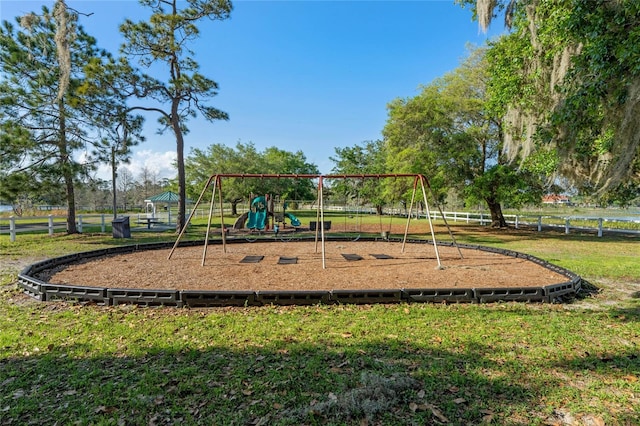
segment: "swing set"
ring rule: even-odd
[[[363,205],[361,199],[361,189],[356,186],[355,195],[348,194],[345,196],[342,210],[343,214],[343,230],[345,234],[349,236],[352,241],[357,241],[363,232],[363,217],[367,214],[372,214],[371,208],[363,209]],[[395,213],[388,214],[389,218],[388,226],[385,229],[382,210],[382,206],[377,213],[379,220],[379,234],[383,240],[388,240],[392,232],[392,225]],[[395,198],[389,205],[395,206]],[[350,203],[350,199],[355,201],[356,204]]]
[[[325,224],[324,187],[324,181],[336,179],[413,178],[413,189],[402,241],[401,250],[404,254],[414,204],[417,208],[416,198],[419,189],[423,200],[437,261],[437,268],[442,268],[437,242],[435,236],[427,194],[428,191],[433,199],[435,199],[427,178],[420,174],[356,174],[334,175],[306,174],[234,174],[230,173],[211,175],[204,186],[198,199],[190,215],[178,236],[167,258],[171,258],[181,239],[197,208],[200,204],[207,190],[212,186],[212,193],[202,259],[202,266],[205,265],[207,251],[216,196],[216,191],[218,196],[220,221],[222,225],[221,239],[223,252],[227,253],[226,242],[227,234],[224,222],[224,215],[222,189],[223,178],[271,178],[280,179],[318,179],[316,218],[316,223]],[[315,226],[315,251],[318,252],[318,243],[321,247],[322,261],[322,268],[326,270],[326,254],[325,245],[326,237],[325,226]],[[464,258],[439,205],[434,202],[438,209],[454,245],[457,249],[461,259]],[[382,234],[382,217],[380,217],[380,225]],[[360,213],[358,204],[356,214]],[[356,216],[356,226],[358,223],[358,216]],[[391,215],[390,226],[394,215]]]

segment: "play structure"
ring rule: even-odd
[[[233,229],[245,229],[262,231],[272,229],[279,228],[281,223],[285,228],[287,218],[291,226],[295,228],[302,226],[300,220],[294,215],[286,211],[287,206],[286,202],[282,203],[282,211],[275,211],[276,204],[273,197],[267,194],[251,198],[249,211],[239,216],[233,225]]]
[[[414,206],[417,210],[417,196],[419,197],[425,208],[438,268],[442,266],[430,212],[430,207],[428,193],[435,199],[427,179],[423,174],[374,174],[340,175],[298,174],[217,174],[211,176],[204,186],[191,214],[187,220],[188,225],[208,189],[212,187],[211,202],[202,258],[202,267],[205,263],[208,245],[211,234],[211,225],[217,191],[219,206],[220,223],[223,227],[221,234],[222,251],[226,253],[226,246],[227,230],[225,226],[222,190],[222,179],[227,178],[314,179],[318,181],[316,207],[316,224],[324,224],[315,228],[315,249],[318,250],[318,242],[321,247],[323,269],[326,268],[326,255],[325,247],[327,224],[325,220],[324,197],[324,184],[325,180],[346,179],[383,179],[388,178],[413,180],[413,189],[402,240],[402,251],[404,251]],[[268,196],[258,196],[251,201],[251,208],[246,217],[248,229],[267,229],[269,218],[269,212],[273,212],[273,203]],[[463,257],[441,209],[437,206],[454,246],[458,249],[459,257]],[[185,226],[178,236],[167,259],[171,258],[181,239],[187,227]],[[234,225],[235,230],[240,228],[245,219],[238,219]]]

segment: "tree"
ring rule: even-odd
[[[187,131],[186,121],[198,112],[209,121],[228,119],[228,114],[203,103],[206,99],[211,98],[217,94],[218,84],[199,73],[199,66],[193,57],[194,53],[187,48],[188,43],[198,37],[199,33],[196,23],[206,18],[214,20],[223,20],[228,18],[232,9],[231,1],[225,0],[186,0],[187,6],[180,10],[178,0],[140,0],[141,4],[151,9],[152,14],[148,22],[135,23],[127,19],[120,29],[126,40],[120,51],[126,55],[137,57],[141,65],[147,68],[157,63],[166,64],[169,77],[164,81],[147,79],[136,82],[144,85],[136,91],[138,97],[152,100],[167,107],[135,107],[139,109],[160,113],[159,122],[162,130],[171,129],[176,138],[179,201],[178,206],[177,229],[181,230],[186,225],[186,187],[184,153],[184,136]]]
[[[0,137],[2,144],[0,155],[3,166],[0,176],[3,197],[13,200],[27,195],[36,197],[63,189],[67,203],[67,233],[76,233],[74,180],[88,173],[93,166],[87,157],[82,163],[74,156],[92,147],[99,152],[103,148],[92,130],[104,99],[99,96],[86,96],[80,89],[85,78],[84,66],[92,61],[100,61],[108,57],[107,53],[98,49],[94,40],[77,25],[77,13],[68,10],[64,1],[58,0],[52,12],[43,6],[41,15],[31,13],[15,21],[23,28],[19,31],[10,23],[4,20],[0,33],[0,61],[3,78],[0,83]]]
[[[510,158],[526,162],[530,156],[541,154],[547,165],[569,180],[579,189],[605,196],[607,192],[620,194],[637,191],[640,186],[640,105],[640,4],[633,0],[604,1],[582,0],[541,1],[505,0],[460,0],[462,4],[471,5],[482,27],[486,29],[498,9],[505,9],[511,33],[491,44],[490,53],[496,85],[495,94],[505,106],[504,123],[505,147]]]
[[[135,183],[133,174],[126,168],[122,168],[118,176],[117,181],[117,185],[122,197],[123,208],[126,212],[128,204],[131,198],[131,192],[135,187]]]
[[[117,218],[117,171],[120,164],[129,162],[131,148],[146,140],[142,133],[144,120],[144,116],[131,114],[132,108],[127,106],[127,101],[132,97],[133,91],[131,80],[136,81],[146,78],[146,76],[140,76],[137,70],[133,69],[124,57],[117,60],[110,57],[105,61],[91,61],[85,68],[87,78],[80,90],[85,96],[100,97],[108,107],[101,109],[97,117],[100,124],[99,133],[102,140],[102,146],[109,149],[93,152],[93,156],[100,162],[109,163],[111,167],[112,205],[113,218]]]
[[[387,170],[385,143],[380,140],[375,141],[366,141],[363,146],[358,145],[351,147],[335,148],[336,157],[329,157],[335,164],[331,172],[335,174],[384,174]],[[376,179],[364,179],[360,180],[354,179],[336,181],[331,188],[333,192],[347,199],[356,200],[356,203],[370,203],[374,205],[379,216],[383,213],[383,207],[389,199],[385,190],[386,184]]]
[[[318,174],[319,171],[316,165],[307,162],[306,157],[302,151],[291,152],[274,147],[268,147],[262,154],[264,166],[263,173],[286,174]],[[313,183],[310,179],[268,179],[264,181],[267,186],[265,193],[270,193],[279,195],[283,199],[307,200],[315,199],[316,193],[315,187]]]
[[[209,146],[206,151],[198,149],[193,149],[185,162],[185,167],[187,178],[187,183],[190,196],[197,198],[202,190],[202,188],[211,175],[226,173],[260,173],[260,164],[259,155],[253,144],[243,144],[238,142],[235,149],[222,144],[214,144]],[[231,203],[232,215],[237,215],[237,205],[247,198],[252,189],[248,180],[231,178],[225,179],[223,192],[226,202]]]
[[[146,167],[144,167],[140,173],[138,179],[139,185],[142,192],[142,198],[143,200],[147,199],[155,192],[159,190],[158,178],[157,174]]]
[[[263,152],[259,152],[251,142],[246,144],[237,142],[235,149],[222,144],[210,145],[207,150],[193,149],[185,162],[185,166],[189,190],[192,197],[197,197],[210,176],[216,174],[240,173],[245,174],[318,174],[318,167],[308,162],[301,150],[294,153],[282,150],[275,147],[269,147]],[[315,195],[313,183],[308,179],[277,179],[225,178],[223,184],[224,201],[231,203],[233,215],[237,215],[237,205],[248,198],[252,194],[271,194],[278,195],[284,199],[293,198],[297,200],[314,199]]]
[[[442,202],[448,188],[453,187],[465,195],[469,204],[481,200],[487,204],[492,218],[492,226],[505,227],[506,222],[502,213],[502,202],[517,205],[527,201],[538,201],[541,190],[540,182],[535,175],[525,170],[518,170],[509,164],[503,152],[500,117],[493,115],[488,103],[486,89],[488,78],[483,49],[476,49],[457,69],[423,87],[419,95],[412,98],[394,100],[389,106],[389,118],[383,131],[389,155],[389,162],[399,171],[424,174],[429,177],[436,197]]]

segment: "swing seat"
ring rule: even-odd
[[[323,221],[323,226],[325,231],[327,231],[331,229],[331,221]],[[315,231],[317,226],[317,222],[315,221],[310,221],[310,231]]]

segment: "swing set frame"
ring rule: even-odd
[[[323,192],[325,180],[348,179],[413,178],[413,189],[400,251],[404,252],[414,203],[417,209],[416,196],[419,187],[423,199],[438,266],[438,270],[442,268],[441,262],[427,195],[429,193],[439,211],[454,245],[457,249],[462,260],[463,256],[449,225],[441,208],[435,201],[435,197],[428,180],[423,174],[331,174],[327,175],[317,174],[250,174],[224,173],[210,176],[203,188],[184,226],[180,232],[168,256],[168,260],[171,258],[204,196],[209,187],[213,186],[201,265],[205,265],[208,244],[217,190],[220,209],[220,220],[222,225],[221,234],[223,252],[226,253],[226,230],[224,224],[224,215],[222,189],[222,178],[254,178],[287,179],[318,179],[316,218],[319,224],[324,224],[324,209]],[[321,246],[322,260],[322,268],[326,270],[325,231],[324,226],[317,226],[315,232],[315,251],[318,252],[318,242]]]

